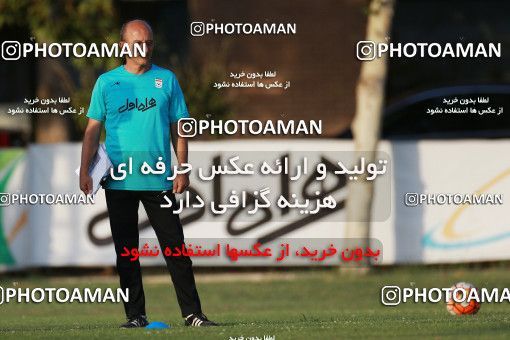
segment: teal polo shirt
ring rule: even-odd
[[[128,72],[123,65],[101,75],[97,80],[93,90],[89,107],[87,117],[104,123],[106,134],[105,146],[109,157],[114,165],[116,178],[121,175],[117,170],[120,163],[127,163],[123,169],[129,172],[123,180],[108,179],[104,186],[109,189],[126,190],[168,190],[172,188],[172,182],[166,179],[171,175],[170,130],[170,124],[189,116],[183,94],[174,73],[169,70],[154,65],[145,73],[139,75]],[[160,172],[156,166],[158,161],[165,162],[165,172],[157,174],[152,173],[144,174],[140,171],[144,162],[157,172]],[[128,169],[130,156],[132,166]]]

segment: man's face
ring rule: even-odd
[[[153,37],[152,32],[149,27],[144,24],[140,22],[134,22],[129,24],[125,29],[123,40],[120,44],[128,44],[131,51],[133,57],[126,56],[126,58],[138,65],[145,65],[149,63],[151,59],[153,48]],[[144,49],[146,52],[146,57],[138,56],[135,57],[135,45],[138,45],[140,49]]]

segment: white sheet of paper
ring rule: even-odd
[[[106,176],[107,176],[113,166],[106,152],[105,144],[100,144],[96,153],[94,157],[91,162],[89,169],[89,174],[92,178],[93,184],[93,195],[95,195],[101,186],[101,180]],[[80,171],[80,167],[74,172],[78,175]]]

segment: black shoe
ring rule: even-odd
[[[208,320],[206,316],[202,313],[198,313],[196,314],[191,314],[186,317],[185,318],[185,326],[201,327],[218,326],[220,326],[218,324],[212,321]]]
[[[144,315],[142,315],[140,316],[128,319],[128,321],[120,326],[120,328],[134,328],[145,327],[150,323],[147,321],[147,317]]]

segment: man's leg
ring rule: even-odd
[[[173,200],[175,208],[175,196],[169,191],[163,193],[159,191],[147,191],[142,194],[141,199],[148,216],[149,220],[155,231],[162,251],[167,247],[173,249],[176,247],[181,247],[184,242],[184,238],[182,226],[178,215],[173,213],[171,208],[161,208],[160,204],[166,204],[164,195]],[[164,256],[177,296],[177,298],[181,311],[183,317],[193,314],[202,312],[199,296],[196,288],[192,266],[192,260],[187,256]]]
[[[124,303],[125,312],[128,319],[135,318],[145,314],[145,300],[143,288],[140,264],[139,260],[131,261],[131,257],[124,257],[120,255],[125,252],[124,247],[127,247],[130,251],[134,248],[138,249],[139,245],[138,220],[138,214],[139,200],[136,192],[125,190],[110,190],[105,190],[111,229],[117,257],[116,261],[117,265],[117,269],[120,279],[120,283],[122,290],[129,288],[129,301]]]

